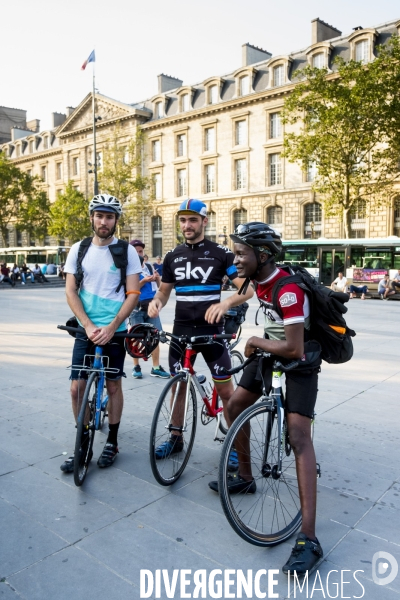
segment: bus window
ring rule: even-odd
[[[350,263],[351,267],[354,267],[363,268],[364,266],[363,260],[365,251],[365,249],[361,247],[352,247],[351,250],[351,258]],[[366,268],[373,268],[371,267],[365,267]]]
[[[363,268],[378,269],[391,269],[393,260],[392,259],[392,252],[384,250],[375,250],[377,249],[370,250],[366,249],[365,252]]]
[[[28,254],[26,258],[26,262],[29,263],[35,263],[33,264],[40,263],[45,264],[46,262],[46,255],[44,254]]]
[[[282,259],[279,261],[285,264],[294,265],[299,265],[305,268],[310,268],[317,267],[317,259],[318,247],[301,247],[297,248],[289,247],[285,247]]]
[[[396,269],[400,269],[400,254],[395,254],[394,257],[393,264],[393,268]]]
[[[14,254],[0,254],[0,262],[3,263],[10,264],[11,262],[12,266],[16,261],[16,255]]]

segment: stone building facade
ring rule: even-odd
[[[152,195],[156,198],[153,216],[123,232],[124,237],[144,237],[149,255],[162,254],[175,246],[178,238],[176,215],[180,203],[187,197],[197,197],[206,202],[210,215],[207,234],[213,240],[226,243],[236,224],[253,220],[267,221],[281,231],[285,239],[301,239],[309,237],[343,238],[343,224],[337,219],[326,217],[322,206],[311,189],[315,172],[312,164],[305,174],[297,164],[290,163],[281,157],[284,129],[280,115],[286,95],[293,89],[292,74],[309,64],[335,70],[334,57],[367,61],[373,60],[375,47],[400,32],[400,21],[394,21],[369,29],[358,28],[349,36],[317,18],[312,23],[311,44],[303,50],[279,57],[246,43],[242,48],[242,65],[232,73],[210,77],[202,83],[187,85],[175,77],[159,74],[157,95],[140,103],[130,105],[96,94],[96,115],[101,117],[97,124],[97,150],[101,157],[102,148],[116,124],[120,122],[122,146],[135,136],[138,126],[145,132],[145,147],[144,174],[152,179]],[[68,109],[66,116],[58,115],[50,132],[32,133],[3,144],[2,148],[17,165],[42,177],[51,201],[70,179],[89,197],[94,187],[88,163],[93,161],[92,98],[90,93],[76,109]],[[395,197],[390,204],[368,215],[362,205],[354,212],[351,232],[353,237],[381,237],[400,234],[400,199]]]

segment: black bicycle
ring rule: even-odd
[[[297,360],[285,366],[275,359],[273,366],[271,394],[267,395],[264,382],[262,399],[238,416],[228,431],[222,450],[219,471],[219,490],[222,507],[230,525],[246,541],[259,546],[272,546],[286,540],[300,527],[302,520],[294,454],[290,445],[285,410],[285,403],[282,382],[283,373],[298,366]],[[229,494],[228,487],[228,478],[233,474],[227,469],[231,450],[239,448],[247,457],[257,488],[255,493],[251,490],[237,495]],[[259,360],[261,365],[262,359],[272,355],[260,351],[254,354],[240,366],[228,372],[232,374],[241,370],[253,360]],[[317,463],[317,477],[320,477],[320,469]],[[314,419],[310,425],[313,429]]]

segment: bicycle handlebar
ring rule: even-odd
[[[271,355],[270,353],[262,352],[255,352],[242,364],[235,368],[228,370],[223,367],[220,369],[220,373],[234,375],[242,370],[256,358],[266,357],[270,357]],[[274,370],[281,370],[286,372],[295,368],[299,365],[299,362],[295,360],[291,362],[284,366],[280,361],[275,360],[273,366]]]
[[[125,332],[116,332],[113,337],[121,337],[133,339],[143,339],[146,337],[142,334],[132,334]],[[59,325],[57,327],[58,329],[67,331],[71,333],[85,333],[85,329],[80,327],[75,327]]]
[[[159,332],[159,338],[160,342],[165,343],[167,342],[167,338],[171,338],[185,344],[210,344],[216,340],[229,340],[236,339],[236,334],[214,334],[210,335],[188,336],[180,336],[163,331]]]

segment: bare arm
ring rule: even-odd
[[[210,323],[216,323],[220,321],[225,313],[230,309],[241,304],[253,297],[254,291],[250,284],[245,294],[239,295],[237,292],[231,295],[220,303],[214,304],[207,309],[205,316],[205,320]],[[239,291],[245,280],[244,278],[235,278],[233,282],[236,287]]]
[[[155,296],[149,305],[148,309],[148,313],[149,317],[153,318],[158,316],[161,310],[167,303],[174,285],[173,283],[169,283],[161,282],[160,286]]]
[[[247,341],[244,353],[247,359],[257,348],[276,355],[291,359],[298,359],[302,357],[304,353],[304,323],[297,323],[283,327],[284,328],[286,340],[271,340],[253,336]]]
[[[98,327],[91,321],[85,312],[77,291],[75,282],[75,278],[73,274],[68,273],[66,281],[66,293],[68,305],[85,329],[88,338],[98,345],[104,345],[112,338],[115,332],[121,324],[130,314],[138,302],[139,294],[127,294],[125,300],[117,314],[108,326]],[[127,292],[132,291],[139,291],[139,275],[136,274],[127,276],[126,283]]]

